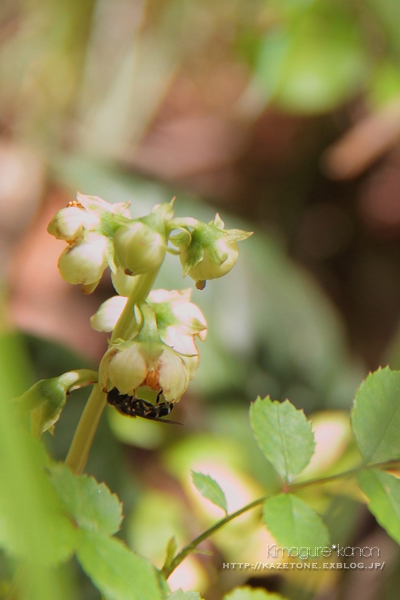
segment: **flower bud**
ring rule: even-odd
[[[74,205],[62,209],[58,211],[48,226],[48,232],[55,237],[69,243],[73,243],[82,238],[85,229],[90,229],[99,224],[100,220],[99,216],[97,214],[86,211],[81,205]]]
[[[172,243],[181,248],[179,255],[183,270],[184,276],[188,275],[197,282],[196,286],[202,289],[206,280],[222,277],[232,269],[238,257],[238,247],[237,242],[247,238],[253,233],[234,229],[225,231],[223,222],[217,214],[214,220],[208,224],[197,222],[190,233],[190,237],[180,234],[171,238]]]
[[[80,284],[87,285],[97,283],[100,279],[107,265],[108,247],[108,239],[94,232],[92,233],[87,233],[79,244],[70,246],[64,250],[59,259],[58,265],[60,273],[64,280],[72,284]]]
[[[147,273],[159,267],[164,260],[167,244],[167,224],[171,221],[173,214],[172,208],[174,201],[173,199],[170,203],[166,203],[155,206],[149,215],[122,225],[118,229],[114,235],[114,247],[117,260],[127,275],[137,275]]]
[[[136,275],[146,273],[160,266],[163,261],[166,250],[166,242],[165,237],[141,221],[137,220],[130,224],[119,227],[113,238],[116,257],[120,264],[128,275]]]
[[[236,241],[228,241],[220,237],[212,246],[207,246],[203,248],[203,258],[194,266],[188,270],[187,274],[195,281],[204,281],[211,279],[222,277],[230,271],[234,265],[238,257],[239,251]],[[184,254],[180,256],[182,265],[185,261]]]

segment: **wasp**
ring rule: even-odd
[[[170,420],[164,420],[163,418],[171,413],[174,407],[174,402],[160,402],[160,398],[162,394],[162,389],[157,396],[156,404],[152,404],[151,402],[125,394],[120,394],[117,388],[112,388],[107,395],[107,402],[111,405],[115,407],[117,411],[124,415],[135,417],[139,417],[150,420],[173,424],[182,424],[178,422]]]

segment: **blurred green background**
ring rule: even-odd
[[[368,371],[389,363],[393,369],[400,365],[400,6],[395,0],[181,0],[1,0],[0,11],[0,231],[1,270],[0,321],[5,357],[16,356],[17,368],[2,368],[0,386],[11,397],[39,378],[54,376],[73,368],[96,366],[106,348],[106,337],[89,329],[89,318],[113,291],[107,276],[90,298],[60,280],[56,264],[64,245],[47,235],[46,226],[56,211],[73,199],[77,190],[112,202],[131,201],[132,216],[140,216],[176,195],[176,214],[210,220],[218,210],[227,225],[255,231],[254,236],[242,244],[237,267],[226,277],[192,293],[209,321],[209,339],[200,347],[201,365],[176,413],[186,426],[177,430],[154,423],[127,420],[110,411],[102,421],[87,470],[122,496],[126,518],[122,534],[134,549],[161,564],[167,539],[173,534],[184,544],[220,515],[198,499],[190,483],[190,468],[210,473],[226,488],[230,511],[273,486],[275,480],[252,440],[247,415],[249,404],[257,395],[289,400],[319,421],[321,460],[314,473],[353,466],[357,458],[351,444],[345,416],[357,386]],[[337,537],[355,545],[379,545],[391,557],[384,572],[329,573],[316,579],[309,573],[286,580],[279,576],[261,577],[249,583],[284,593],[293,600],[396,599],[400,570],[399,551],[366,513],[354,490],[345,488],[335,500],[327,492],[313,499]],[[175,574],[170,586],[201,590],[207,600],[219,600],[224,592],[247,580],[248,574],[221,571],[223,561],[262,561],[266,540],[256,513],[212,539],[205,549],[213,551],[212,557],[197,555]],[[72,395],[52,438],[46,439],[56,458],[64,459],[85,400],[85,392]],[[156,286],[170,288],[194,287],[192,282],[182,280],[179,262],[169,255]],[[81,573],[70,573],[76,580],[74,598],[99,598]],[[6,561],[0,570],[7,575],[11,568]]]

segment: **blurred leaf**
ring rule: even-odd
[[[193,483],[199,492],[206,498],[221,508],[227,513],[227,507],[226,498],[224,493],[216,481],[209,476],[201,473],[192,471],[192,477]]]
[[[315,112],[328,111],[357,91],[367,76],[367,55],[358,23],[349,12],[335,4],[335,6],[325,2],[312,7],[281,26],[268,32],[261,47],[257,68],[258,79],[268,95],[286,109],[303,112]]]
[[[268,529],[279,545],[279,546],[288,548],[297,547],[323,547],[329,545],[329,534],[327,529],[321,518],[310,506],[300,499],[292,494],[281,494],[270,498],[263,503],[263,519]]]
[[[279,594],[267,591],[263,589],[256,589],[248,587],[242,587],[234,590],[230,593],[224,596],[222,600],[285,600],[285,598]]]
[[[396,542],[400,544],[400,480],[386,472],[374,469],[361,471],[358,476],[358,481],[361,488],[369,500],[368,507],[370,511],[376,518],[378,522]]]
[[[373,108],[375,109],[384,105],[393,100],[397,100],[400,95],[400,74],[399,65],[393,61],[387,60],[382,60],[376,67],[370,80],[369,93],[369,101]]]
[[[168,600],[202,600],[198,592],[192,591],[185,592],[180,589],[173,592],[169,597],[168,595]]]
[[[265,456],[283,478],[288,481],[300,473],[308,464],[315,450],[314,436],[311,427],[311,423],[307,421],[303,411],[297,410],[287,399],[283,404],[272,400],[268,397],[263,400],[259,398],[250,406],[250,417],[253,431],[260,448]]]
[[[150,558],[155,565],[161,567],[166,558],[166,548],[173,538],[179,546],[184,545],[190,541],[185,523],[185,507],[179,500],[171,495],[155,490],[143,490],[137,500],[134,511],[128,518],[128,527],[127,540],[129,545],[143,556]]]
[[[378,26],[382,37],[386,42],[390,48],[394,50],[398,58],[399,57],[400,51],[399,25],[400,17],[400,4],[395,0],[367,0],[365,4],[368,9],[372,9],[370,14],[366,13],[373,24],[374,28]]]
[[[352,427],[360,451],[365,462],[377,462],[400,458],[400,438],[399,434],[400,426],[400,371],[392,371],[387,367],[370,374],[357,390],[352,411]]]
[[[166,549],[166,555],[165,561],[162,569],[166,569],[170,567],[173,560],[177,552],[178,546],[175,536],[172,536],[168,542]]]
[[[66,559],[74,549],[76,540],[75,530],[69,520],[65,517],[60,501],[44,473],[43,466],[48,459],[39,441],[32,438],[21,424],[13,408],[12,398],[19,394],[27,384],[23,377],[31,368],[26,359],[26,352],[20,337],[12,335],[0,336],[0,460],[0,536],[3,545],[15,555],[29,557],[29,561],[23,563],[22,575],[26,585],[30,586],[32,600],[67,600],[65,589],[56,570],[45,566]]]
[[[83,569],[102,593],[106,600],[162,600],[162,597],[155,571],[150,562],[132,552],[120,541],[115,538],[110,538],[98,533],[82,531],[77,557]]]
[[[81,528],[90,531],[102,533],[106,535],[112,535],[118,531],[122,520],[122,506],[117,496],[111,493],[107,486],[103,483],[99,484],[94,478],[85,475],[77,476],[63,464],[51,465],[51,482],[60,496],[76,522]]]
[[[358,525],[358,516],[360,512],[360,501],[344,495],[335,495],[332,499],[330,506],[324,514],[324,521],[329,531],[332,532],[332,538],[335,543],[347,546],[354,538]]]

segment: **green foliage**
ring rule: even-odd
[[[272,593],[262,589],[255,589],[248,587],[236,588],[233,592],[232,592],[224,596],[223,600],[286,600],[280,594]]]
[[[368,60],[359,26],[346,9],[330,3],[315,2],[309,9],[298,13],[267,33],[261,46],[256,69],[257,78],[265,91],[268,99],[272,99],[288,110],[303,112],[315,112],[328,111],[358,90],[368,74]]]
[[[184,592],[180,589],[179,589],[169,596],[168,595],[168,600],[202,600],[198,592],[191,591],[187,592]]]
[[[302,411],[298,410],[289,402],[279,403],[268,398],[262,399],[258,398],[250,409],[250,415],[252,427],[259,446],[265,456],[271,463],[279,474],[287,481],[291,480],[307,466],[314,452],[315,446],[314,437],[310,425]]]
[[[383,528],[400,544],[400,480],[388,473],[373,469],[366,471],[361,471],[358,475],[358,481],[361,488],[369,500],[368,507],[371,512]]]
[[[68,511],[78,525],[84,530],[98,532],[108,536],[118,532],[122,519],[122,506],[117,496],[111,492],[104,483],[98,484],[94,478],[85,475],[77,476],[62,464],[51,465],[51,482],[64,503]]]
[[[329,534],[327,529],[319,515],[307,504],[302,500],[292,494],[280,494],[266,500],[263,504],[263,519],[270,532],[280,545],[288,548],[295,547],[319,547],[327,546],[329,542]]]
[[[192,477],[193,483],[198,491],[206,498],[221,508],[227,513],[227,504],[225,494],[215,480],[214,480],[208,475],[192,471]]]
[[[31,593],[30,600],[52,600],[56,598],[67,600],[65,588],[55,569],[50,566],[68,558],[73,551],[76,541],[75,529],[65,516],[61,503],[43,471],[43,467],[48,460],[41,444],[30,436],[13,408],[12,398],[21,393],[24,383],[24,373],[29,372],[30,367],[22,340],[16,336],[7,335],[0,337],[0,527],[1,546],[15,558],[22,558],[21,585],[30,587]]]
[[[47,458],[43,448],[39,442],[31,437],[21,424],[15,421],[13,428],[13,444],[17,443],[21,444],[21,450],[12,452],[13,456],[1,453],[0,470],[2,475],[0,479],[0,545],[17,558],[31,559],[36,564],[55,565],[70,558],[76,546],[76,533],[72,524],[65,514],[61,502],[44,473],[44,468]],[[42,520],[39,525],[31,516],[34,509],[42,514]],[[30,459],[28,464],[22,466],[21,461],[25,459],[25,453],[29,454]],[[16,473],[23,479],[18,480]],[[29,497],[29,509],[26,505]]]
[[[83,569],[92,580],[107,600],[162,600],[162,595],[154,568],[148,561],[132,552],[120,541],[114,538],[110,538],[100,533],[81,531],[79,547],[77,557]]]
[[[363,458],[366,463],[392,460],[400,458],[400,438],[399,434],[400,426],[400,371],[391,371],[388,366],[369,375],[357,391],[352,412],[352,425],[358,446]]]

